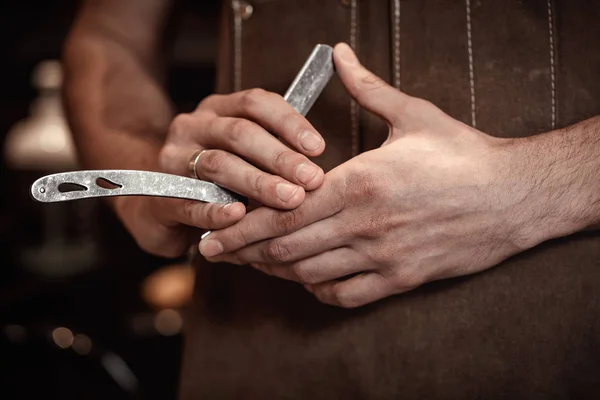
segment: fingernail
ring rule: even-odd
[[[301,183],[307,184],[314,178],[317,173],[318,169],[314,166],[306,163],[302,163],[296,167],[296,177]]]
[[[205,239],[200,242],[199,249],[201,254],[205,257],[213,257],[222,253],[223,251],[223,246],[219,240],[215,239]]]
[[[298,188],[299,187],[284,183],[279,183],[276,187],[276,192],[279,199],[285,202],[289,201],[296,192]]]
[[[314,293],[314,288],[313,290],[312,286],[308,285],[304,285],[304,288],[311,293]]]
[[[232,203],[226,203],[222,208],[223,211],[226,216],[230,216],[231,214],[231,207]]]
[[[303,131],[299,136],[300,143],[303,148],[308,151],[313,151],[317,149],[320,145],[322,140],[318,135],[313,132],[309,131]]]
[[[340,45],[339,48],[338,53],[341,60],[349,64],[353,65],[357,65],[360,63],[359,62],[355,54],[351,48],[351,47],[344,43],[344,44]]]

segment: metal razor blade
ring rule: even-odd
[[[84,170],[47,175],[35,181],[30,188],[31,195],[35,200],[46,203],[67,201],[98,197],[121,196],[155,196],[185,199],[216,203],[247,202],[245,198],[213,183],[181,176],[156,172],[132,170]],[[284,96],[283,98],[299,113],[305,117],[335,72],[332,57],[333,50],[331,46],[319,44],[314,49]]]

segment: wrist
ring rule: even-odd
[[[568,132],[556,131],[545,134],[511,140],[507,145],[510,176],[514,181],[513,192],[517,201],[515,208],[518,223],[514,233],[521,238],[522,247],[530,248],[544,241],[569,235],[585,229],[598,223],[600,192],[593,184],[591,177],[599,167],[585,162],[578,156],[577,144],[567,137]]]

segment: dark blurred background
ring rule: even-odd
[[[58,204],[40,204],[30,200],[28,192],[30,183],[43,175],[77,168],[60,108],[60,57],[62,44],[78,9],[79,0],[19,1],[2,1],[0,16],[0,135],[2,146],[0,169],[2,192],[0,202],[0,398],[91,399],[176,399],[181,351],[181,330],[185,322],[185,307],[190,295],[193,272],[184,260],[163,260],[142,253],[101,200],[89,200]],[[212,90],[217,29],[218,1],[180,1],[171,17],[165,61],[168,65],[168,91],[181,112],[190,110]]]

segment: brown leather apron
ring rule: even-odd
[[[588,233],[550,241],[477,275],[428,284],[407,294],[396,296],[359,309],[347,310],[322,305],[297,284],[268,277],[248,267],[209,264],[199,260],[194,305],[188,317],[180,391],[181,399],[220,398],[372,398],[597,398],[600,383],[600,234]],[[531,135],[572,124],[600,113],[600,1],[572,0],[250,0],[252,11],[240,1],[225,1],[218,91],[225,92],[255,87],[283,93],[315,44],[345,41],[354,45],[366,66],[407,93],[430,100],[452,116],[494,136],[511,137]],[[388,132],[379,120],[353,107],[336,77],[307,117],[328,141],[327,151],[317,160],[327,171],[361,151],[378,147]]]

